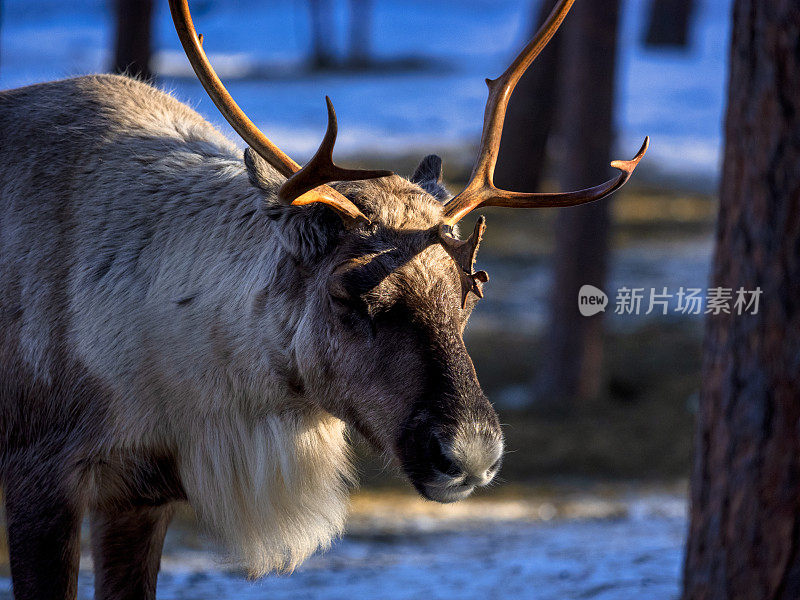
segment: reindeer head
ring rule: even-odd
[[[435,155],[425,158],[409,181],[386,171],[350,170],[335,165],[332,156],[337,130],[336,115],[328,98],[328,129],[316,155],[302,168],[268,140],[237,106],[212,69],[191,20],[186,0],[169,0],[178,34],[198,77],[221,112],[249,146],[244,157],[252,182],[265,190],[274,189],[275,171],[285,179],[276,196],[287,212],[305,211],[305,226],[321,234],[327,242],[314,255],[303,258],[315,276],[306,278],[304,313],[312,317],[301,320],[294,338],[301,341],[293,348],[299,373],[315,402],[365,435],[376,447],[397,457],[409,479],[424,497],[444,502],[465,498],[476,486],[489,484],[499,468],[504,443],[496,413],[482,391],[462,337],[469,316],[489,275],[474,271],[475,256],[486,224],[480,217],[468,239],[460,240],[455,227],[466,214],[482,206],[529,208],[578,205],[603,198],[624,185],[647,149],[647,139],[634,159],[610,163],[621,172],[616,178],[586,190],[547,194],[514,192],[497,189],[492,182],[507,104],[516,83],[562,23],[574,0],[561,0],[532,41],[498,79],[487,81],[489,92],[478,159],[467,187],[454,198],[442,187],[441,161]]]

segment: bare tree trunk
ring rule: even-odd
[[[730,289],[762,290],[759,314],[721,314],[707,318],[701,401],[697,424],[691,498],[691,521],[685,566],[684,599],[800,599],[800,5],[794,0],[735,0],[724,161],[712,285]]]
[[[645,39],[645,45],[655,47],[671,47],[686,48],[688,44],[691,19],[695,6],[695,0],[652,0]]]
[[[309,0],[311,24],[311,38],[312,47],[310,63],[313,69],[330,69],[336,62],[332,40],[334,39],[334,24],[330,0]]]
[[[595,397],[600,391],[602,379],[602,313],[589,317],[582,317],[577,309],[579,288],[586,283],[603,289],[607,272],[610,215],[608,201],[601,201],[590,205],[559,210],[556,226],[556,245],[554,255],[554,280],[550,304],[551,318],[546,342],[547,362],[540,383],[540,401],[545,405],[567,408],[570,400]],[[564,155],[559,162],[559,182],[564,189],[579,189],[609,178],[609,168],[613,139],[613,112],[615,96],[615,74],[619,0],[593,0],[576,3],[564,26],[561,50],[560,77],[561,114],[558,120],[563,131]]]
[[[150,67],[151,55],[153,0],[116,0],[115,4],[116,20],[115,52],[112,70],[118,73],[125,73],[147,79],[153,77]]]
[[[350,19],[349,38],[348,65],[354,68],[363,68],[369,65],[371,60],[371,45],[370,47],[371,34],[372,12],[373,4],[372,0],[350,0]]]
[[[556,115],[556,103],[558,84],[557,67],[562,36],[556,35],[537,59],[535,65],[525,73],[517,85],[508,107],[495,178],[496,183],[502,188],[523,191],[537,191],[546,165],[547,153],[547,144]],[[536,12],[532,30],[536,30],[555,6],[556,0],[542,0]]]

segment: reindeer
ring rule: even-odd
[[[631,160],[611,163],[621,174],[602,185],[575,192],[545,194],[502,191],[492,181],[507,103],[517,81],[558,28],[574,0],[561,0],[545,24],[502,76],[491,81],[478,160],[467,187],[453,198],[442,185],[441,159],[426,156],[409,181],[387,171],[346,170],[332,162],[338,121],[328,99],[328,129],[316,155],[302,168],[265,137],[238,107],[212,69],[192,23],[187,0],[169,0],[177,32],[197,76],[226,119],[247,144],[244,154],[194,111],[167,94],[141,82],[120,76],[86,76],[0,92],[0,474],[4,490],[13,587],[17,599],[75,598],[81,517],[90,513],[97,598],[153,598],[164,535],[176,505],[186,502],[252,576],[291,569],[343,530],[351,473],[346,426],[364,436],[377,450],[394,457],[421,496],[439,502],[459,501],[494,478],[502,461],[503,437],[495,411],[482,391],[461,334],[489,276],[473,267],[485,224],[482,216],[467,240],[459,239],[456,224],[478,207],[572,206],[603,198],[627,182],[648,144]]]

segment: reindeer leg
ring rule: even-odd
[[[95,585],[95,599],[100,600],[150,600],[155,598],[157,578],[165,534],[174,512],[172,503],[158,506],[144,506],[115,511],[99,511],[92,517],[92,549],[94,561]]]
[[[84,506],[79,495],[69,493],[67,480],[59,466],[35,460],[10,465],[6,475],[5,488],[5,499],[10,561],[14,598],[18,600],[72,600],[76,599],[80,544],[80,525]]]

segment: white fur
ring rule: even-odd
[[[311,399],[287,393],[287,373],[296,372],[294,334],[307,310],[304,303],[286,291],[287,278],[303,278],[289,270],[276,282],[281,262],[289,261],[283,227],[261,213],[269,195],[249,182],[239,150],[197,114],[164,93],[124,77],[91,76],[0,94],[0,129],[13,144],[0,148],[2,162],[11,166],[0,177],[0,313],[21,310],[18,358],[38,383],[47,383],[64,367],[54,362],[55,349],[63,349],[108,392],[101,399],[104,417],[89,443],[94,456],[146,456],[159,453],[177,457],[183,487],[203,523],[253,575],[291,568],[343,530],[350,472],[343,422],[320,409]],[[71,125],[51,124],[62,112],[68,111]],[[270,291],[256,311],[257,298],[265,289]],[[34,140],[28,127],[48,137]]]
[[[331,415],[355,417],[378,445],[390,452],[422,391],[421,357],[410,351],[398,361],[394,349],[362,341],[332,316],[326,285],[335,261],[328,244],[337,233],[323,207],[286,207],[277,201],[277,189],[284,179],[268,167],[255,186],[246,170],[241,151],[192,110],[159,90],[120,76],[91,76],[0,92],[0,246],[0,346],[36,384],[84,378],[91,381],[91,398],[70,397],[86,431],[74,434],[87,465],[116,454],[136,457],[165,456],[176,459],[183,487],[202,521],[254,575],[291,568],[343,530],[350,472],[343,422]],[[384,234],[429,242],[426,232],[442,220],[442,203],[397,176],[336,186],[358,196]],[[434,283],[451,282],[430,301],[456,303],[455,266],[441,247],[434,244],[405,267],[418,294],[430,293]],[[487,469],[503,446],[474,449],[469,441],[453,450],[462,462],[477,454],[472,470]],[[72,404],[53,406],[50,420],[71,419]]]
[[[233,560],[246,566],[251,576],[261,576],[272,570],[290,571],[316,549],[328,547],[331,538],[342,532],[347,510],[347,485],[351,477],[342,422],[322,413],[301,415],[270,416],[254,421],[233,415],[219,416],[216,420],[197,424],[188,434],[182,453],[181,474],[188,496],[200,519],[227,546]]]

